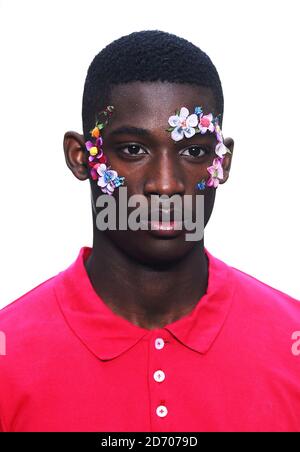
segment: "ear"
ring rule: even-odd
[[[85,180],[89,178],[88,155],[85,145],[84,136],[76,132],[68,131],[64,136],[63,145],[66,163],[69,168],[75,176],[77,178],[80,180]]]
[[[231,138],[226,138],[224,141],[225,146],[229,149],[231,153],[226,153],[222,164],[223,170],[223,179],[220,180],[220,184],[222,184],[226,182],[229,176],[230,169],[231,165],[232,157],[234,146],[234,140]]]

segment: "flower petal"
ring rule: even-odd
[[[105,154],[104,154],[99,158],[99,162],[102,163],[106,163],[107,162],[107,158]]]
[[[173,115],[169,117],[168,122],[171,127],[176,127],[180,125],[180,120],[179,116],[175,115]]]
[[[211,166],[207,168],[207,171],[211,174],[213,174],[215,170],[215,167],[213,166]]]
[[[107,175],[108,173],[110,177],[113,181],[118,175],[117,171],[113,170],[110,170],[106,171]]]
[[[220,164],[220,168],[218,170],[218,179],[223,179],[224,175],[223,170],[223,168]]]
[[[223,157],[227,152],[227,148],[226,147],[223,143],[223,142],[219,143],[218,143],[215,148],[215,152],[219,157]]]
[[[211,187],[212,186],[214,185],[214,180],[211,176],[207,181],[207,186]]]
[[[97,138],[99,137],[100,132],[98,128],[99,127],[95,127],[92,131],[91,133],[92,137]]]
[[[102,146],[103,142],[103,140],[101,136],[99,137],[98,137],[96,141],[96,145],[98,148]]]
[[[193,114],[191,115],[187,118],[186,123],[188,127],[196,127],[198,123],[198,118],[196,114]]]
[[[99,177],[97,184],[101,187],[106,187],[107,184],[103,176],[101,177]]]
[[[106,187],[109,192],[113,193],[113,192],[115,188],[113,184],[112,183],[108,183]]]
[[[103,175],[107,168],[105,164],[102,163],[98,166],[97,170],[98,174],[102,177],[103,177]]]
[[[180,111],[179,118],[180,116],[180,120],[185,119],[189,116],[189,111],[186,107],[182,107]]]
[[[97,180],[98,179],[98,175],[95,169],[93,167],[90,172],[91,176],[93,180]]]
[[[84,144],[86,145],[86,149],[89,150],[91,150],[89,149],[95,145],[90,141],[88,141]]]
[[[103,172],[106,171],[107,167],[105,164],[101,163],[99,168],[101,168],[99,169]]]
[[[107,191],[107,187],[103,187],[102,186],[101,191],[105,194],[111,195],[112,194],[108,189]]]
[[[196,134],[194,133],[196,133],[194,128],[187,128],[185,129],[184,130],[184,134],[186,138],[190,138]]]
[[[180,141],[184,136],[183,130],[181,128],[177,127],[171,132],[171,138],[175,141]]]

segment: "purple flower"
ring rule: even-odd
[[[223,170],[222,163],[223,159],[215,158],[213,162],[212,166],[208,167],[207,170],[210,174],[210,176],[207,182],[207,186],[214,187],[218,187],[220,178],[221,179],[223,179]]]

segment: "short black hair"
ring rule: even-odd
[[[109,92],[114,85],[138,81],[152,82],[157,81],[190,84],[211,88],[214,95],[218,114],[223,115],[224,102],[221,82],[217,70],[208,55],[195,45],[185,39],[169,33],[158,30],[146,30],[129,34],[114,41],[108,45],[95,56],[88,69],[84,87],[82,110],[83,131],[86,140],[89,139],[89,132],[95,125],[97,113],[109,103]]]

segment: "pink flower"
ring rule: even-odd
[[[205,134],[207,131],[208,129],[210,132],[214,132],[215,128],[213,122],[213,116],[210,112],[210,114],[206,115],[201,114],[200,117],[198,125],[199,130],[201,134]]]
[[[212,166],[208,167],[207,170],[210,174],[210,176],[207,182],[207,186],[212,186],[216,188],[219,184],[219,180],[224,178],[223,177],[223,170],[222,165],[223,157],[222,159],[218,158],[214,158]]]

